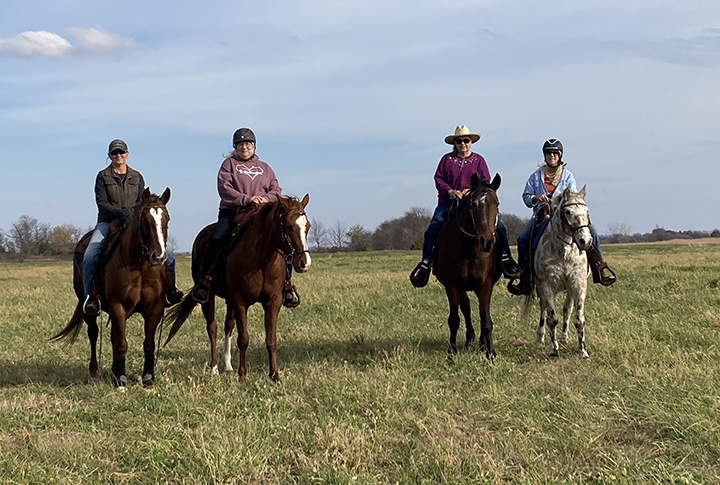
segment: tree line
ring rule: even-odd
[[[422,248],[423,236],[431,218],[431,210],[413,206],[400,217],[385,220],[373,230],[369,230],[358,224],[350,226],[340,220],[328,226],[313,218],[308,236],[311,251],[321,252],[387,250],[418,250]],[[70,224],[51,226],[27,215],[22,215],[7,232],[0,229],[0,258],[24,260],[29,257],[68,257],[72,255],[76,244],[84,234],[93,228],[84,229]],[[661,241],[675,239],[691,239],[713,237],[720,237],[720,230],[704,231],[675,231],[657,227],[648,233],[631,233],[630,227],[623,223],[608,224],[607,234],[599,236],[602,244]],[[500,218],[506,226],[509,241],[512,246],[529,219],[510,214],[501,213]],[[174,236],[169,236],[168,243],[173,251],[178,247]]]

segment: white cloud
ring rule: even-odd
[[[45,57],[59,57],[65,55],[68,51],[72,49],[72,45],[65,39],[54,33],[43,31],[26,31],[11,37],[0,38],[0,55],[14,55],[24,57],[44,56]]]
[[[71,28],[66,30],[67,33],[75,38],[74,51],[78,55],[82,54],[95,55],[118,52],[127,49],[135,47],[135,41],[131,38],[123,38],[117,33],[110,32],[100,27],[96,28],[77,28]]]
[[[122,37],[118,34],[110,32],[101,27],[93,28],[75,28],[66,29],[67,34],[75,39],[74,45],[63,37],[55,33],[44,31],[30,31],[22,32],[11,37],[0,38],[0,55],[8,55],[24,57],[34,57],[39,56],[53,58],[58,58],[72,56],[88,56],[114,53],[135,47],[135,39]]]

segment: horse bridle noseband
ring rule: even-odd
[[[583,206],[587,208],[587,204],[580,202],[571,202],[573,203],[562,204],[559,208],[561,220],[562,223],[571,229],[571,238],[570,242],[566,241],[559,233],[558,236],[566,245],[572,245],[573,243],[575,233],[584,228],[588,228],[590,227],[589,223],[584,225],[574,226],[568,221],[564,211],[562,211],[563,208],[571,206]]]
[[[474,216],[474,212],[472,206],[471,206],[469,211],[470,213],[474,234],[467,231],[463,228],[460,219],[459,215],[460,207],[460,201],[456,200],[455,202],[456,206],[456,217],[458,226],[463,234],[470,237],[480,240],[482,237],[478,232],[476,222]],[[495,192],[492,188],[485,187],[480,190],[480,193]],[[469,204],[471,204],[473,199],[477,194],[473,193],[468,197],[470,200]],[[493,237],[490,244],[491,248],[495,241],[496,237],[494,232]],[[489,250],[487,251],[481,248],[485,252],[489,252]]]

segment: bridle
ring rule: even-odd
[[[568,220],[563,210],[562,209],[566,207],[573,206],[582,206],[587,208],[587,205],[583,202],[572,202],[564,204],[566,203],[561,204],[559,208],[561,223],[566,226],[571,230],[570,239],[569,243],[562,237],[561,233],[562,232],[564,235],[565,231],[560,231],[560,232],[556,231],[558,238],[562,240],[566,245],[572,245],[574,241],[574,237],[577,232],[585,228],[589,228],[590,227],[589,223],[577,226],[573,226]],[[551,221],[552,224],[552,218]]]
[[[299,254],[310,253],[310,250],[298,250],[293,246],[288,237],[284,221],[286,217],[290,215],[290,213],[286,213],[280,212],[279,219],[280,230],[283,241],[290,249],[290,252],[284,251],[280,248],[276,248],[277,252],[281,254],[287,265],[291,265],[295,254]],[[306,216],[305,210],[296,213],[298,217]]]
[[[142,228],[142,220],[138,219],[138,229],[137,227],[140,243],[140,255],[135,265],[130,269],[134,271],[138,270],[144,259],[149,256],[150,252],[149,248],[145,241]],[[167,209],[158,205],[149,205],[139,210],[142,214],[142,210],[156,208],[161,209],[167,213]],[[124,261],[123,255],[121,249],[120,254],[121,264],[124,268],[128,268]],[[121,238],[124,231],[128,228],[129,224],[124,224],[121,229],[121,234],[117,237]]]
[[[456,219],[461,232],[465,235],[480,240],[483,238],[478,231],[474,215],[473,207],[471,205],[469,209],[473,233],[466,231],[462,226],[459,213],[460,211],[460,203],[456,201]],[[496,193],[492,188],[484,187],[472,193],[468,198],[471,201],[467,203],[472,205],[472,199],[476,197],[479,193],[484,194],[488,192]],[[490,252],[496,240],[495,231],[486,251],[481,243],[480,247],[483,252]]]

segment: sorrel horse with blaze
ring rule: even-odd
[[[494,284],[499,278],[495,229],[498,217],[499,200],[496,192],[502,180],[497,173],[489,185],[476,175],[472,176],[470,193],[458,202],[454,208],[450,211],[438,236],[435,248],[434,274],[445,287],[450,309],[448,320],[450,332],[450,341],[449,354],[457,353],[456,339],[460,320],[458,310],[458,305],[464,316],[466,327],[466,349],[470,346],[475,338],[475,332],[471,320],[471,311],[467,291],[473,291],[478,298],[481,322],[480,348],[485,351],[487,358],[492,362],[496,356],[492,338],[493,323],[490,314],[490,301]]]
[[[263,306],[270,379],[279,380],[276,351],[276,322],[282,303],[282,292],[287,270],[286,262],[291,261],[296,272],[306,272],[312,264],[307,244],[307,235],[310,225],[304,209],[310,200],[307,193],[301,201],[293,197],[282,196],[275,201],[262,205],[235,230],[225,255],[216,261],[215,266],[220,268],[211,282],[210,297],[202,306],[210,341],[211,367],[213,374],[218,373],[218,361],[216,351],[217,325],[215,318],[215,294],[227,301],[227,313],[225,323],[225,341],[223,357],[226,372],[231,372],[231,335],[237,319],[239,358],[238,376],[240,384],[246,382],[246,350],[249,342],[247,314],[248,308],[257,302]],[[183,301],[171,309],[166,317],[173,323],[165,345],[169,342],[195,307],[196,303],[189,291]],[[197,285],[201,279],[201,263],[206,246],[214,224],[205,227],[198,235],[193,243],[192,264],[193,279]]]
[[[132,221],[124,227],[117,243],[107,257],[100,292],[102,307],[108,312],[111,322],[111,339],[113,351],[112,370],[116,387],[120,390],[125,390],[127,384],[126,367],[127,342],[126,337],[126,321],[134,313],[140,313],[144,319],[145,340],[143,346],[145,359],[142,380],[144,386],[152,386],[155,375],[155,334],[157,326],[163,317],[165,294],[168,289],[165,266],[168,222],[170,218],[166,205],[170,197],[170,189],[166,188],[160,198],[146,188],[134,210]],[[98,367],[96,351],[98,328],[96,317],[84,317],[82,307],[84,295],[82,276],[82,264],[83,254],[93,231],[84,236],[76,246],[73,283],[78,300],[73,316],[65,328],[51,339],[56,340],[68,338],[71,343],[76,340],[83,322],[87,322],[91,353],[89,369],[91,378],[97,377]],[[109,245],[113,234],[108,239]]]

